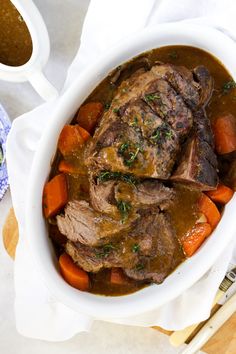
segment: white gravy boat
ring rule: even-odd
[[[32,50],[32,54],[28,61],[24,65],[18,66],[10,66],[0,63],[0,79],[13,82],[22,82],[29,81],[38,94],[45,100],[49,100],[56,97],[59,94],[52,84],[48,81],[43,72],[43,69],[48,60],[50,49],[50,44],[47,29],[42,17],[32,0],[11,0],[11,1],[23,18],[27,26],[31,36],[33,49]]]

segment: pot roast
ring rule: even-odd
[[[85,149],[85,162],[89,177],[89,201],[79,200],[70,200],[66,206],[63,214],[57,216],[57,224],[60,231],[67,239],[65,249],[75,262],[86,271],[95,273],[105,268],[120,267],[127,276],[136,280],[161,283],[165,278],[184,258],[169,212],[169,208],[175,195],[175,183],[181,183],[194,190],[205,191],[215,189],[218,183],[217,170],[217,161],[214,149],[214,142],[209,120],[204,109],[211,96],[213,88],[213,80],[205,66],[198,66],[191,71],[185,67],[158,63],[151,67],[147,65],[140,67],[126,79],[120,82],[109,108],[103,115],[93,137],[88,143]],[[116,80],[121,74],[117,73],[111,80]]]

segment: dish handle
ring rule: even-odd
[[[50,83],[41,70],[36,70],[26,76],[28,76],[28,80],[31,84],[37,93],[46,101],[48,101],[54,99],[58,96],[58,92],[54,86]]]

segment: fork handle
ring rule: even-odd
[[[204,326],[193,339],[188,345],[186,349],[182,351],[182,354],[193,354],[198,352],[202,347],[217,331],[234,313],[236,310],[236,294],[234,294],[215,314]]]

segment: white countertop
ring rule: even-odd
[[[13,271],[14,263],[5,252],[1,237],[0,240],[0,352],[2,354],[43,354],[56,353],[56,354],[77,353],[83,354],[90,353],[103,354],[107,353],[118,354],[165,353],[172,354],[180,352],[171,347],[168,341],[168,337],[152,329],[118,325],[101,322],[96,322],[93,326],[90,333],[83,333],[76,336],[72,339],[68,341],[59,343],[52,343],[23,337],[16,332],[14,317],[14,298]],[[50,59],[44,71],[49,79],[59,90],[62,85],[66,74],[66,70],[77,50],[83,21],[89,1],[90,0],[34,0],[39,9],[46,23],[48,29],[51,42],[51,52]],[[31,110],[42,102],[38,95],[36,94],[28,83],[19,84],[0,82],[0,101],[12,119],[27,111]],[[0,231],[11,204],[10,192],[8,191],[0,205]],[[59,70],[62,75],[60,76],[56,75]]]

